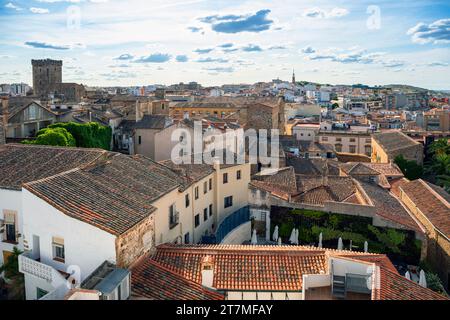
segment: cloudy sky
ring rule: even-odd
[[[0,0],[0,82],[31,82],[31,58],[61,58],[64,62],[63,81],[95,85],[125,85],[170,84],[181,82],[197,81],[205,85],[217,85],[227,83],[251,83],[279,78],[289,80],[294,68],[298,79],[333,84],[365,83],[371,85],[379,84],[402,83],[434,89],[450,89],[450,4],[449,0],[345,1],[336,0],[324,1],[281,0],[276,1],[216,0],[47,0],[23,1],[19,0]]]

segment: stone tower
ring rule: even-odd
[[[295,71],[293,68],[292,80],[292,84],[296,84]]]
[[[40,97],[45,97],[49,94],[55,92],[59,87],[62,82],[62,61],[58,60],[44,59],[42,60],[32,60],[33,82],[33,87],[34,95]]]

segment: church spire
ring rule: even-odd
[[[292,79],[292,83],[295,84],[296,83],[295,74],[295,70],[293,69]]]

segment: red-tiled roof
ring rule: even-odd
[[[139,267],[135,267],[132,271],[133,277],[133,290],[142,295],[150,290],[158,292],[162,288],[162,298],[156,293],[148,293],[150,298],[186,299],[194,288],[197,294],[202,281],[201,276],[202,263],[206,261],[213,264],[214,275],[213,282],[213,287],[220,291],[301,291],[303,275],[312,274],[328,273],[328,258],[333,257],[344,258],[367,263],[374,263],[380,270],[380,284],[375,283],[375,290],[372,295],[372,299],[380,300],[393,299],[444,299],[446,298],[399,275],[393,264],[386,255],[343,250],[323,249],[314,247],[298,246],[256,246],[234,245],[185,245],[165,244],[157,247],[157,251],[153,256],[145,257],[143,262],[138,262]],[[164,271],[163,275],[152,271],[155,266]],[[183,284],[181,278],[189,282]],[[189,288],[179,288],[184,286]]]
[[[172,271],[166,267],[151,259],[144,257],[131,269],[132,281],[132,293],[141,297],[154,300],[224,300],[224,296],[217,292],[210,290],[195,282],[187,279]]]
[[[446,297],[427,288],[425,288],[414,282],[405,278],[405,277],[384,267],[380,267],[380,287],[375,289],[375,293],[372,299],[379,300],[449,300]]]
[[[414,203],[428,220],[441,232],[445,235],[450,238],[450,203],[433,188],[424,181],[420,179],[409,182],[399,187]]]
[[[152,202],[169,192],[180,187],[179,177],[168,168],[141,156],[134,158],[119,154],[112,154],[109,158],[82,169],[78,168],[50,177],[25,184],[23,187],[68,216],[90,224],[114,235],[122,234],[150,215],[156,208],[152,206]]]
[[[183,291],[180,296],[172,288],[179,288],[171,282],[171,277],[175,275],[190,282],[188,290],[192,290],[194,284],[201,285],[201,271],[202,265],[206,260],[213,265],[214,275],[212,287],[220,291],[302,291],[302,275],[328,273],[328,258],[333,257],[338,257],[375,264],[381,271],[380,284],[373,293],[372,299],[445,299],[445,297],[420,286],[399,275],[395,268],[386,255],[366,253],[343,250],[323,249],[314,247],[298,246],[272,246],[220,245],[185,245],[165,244],[157,247],[157,251],[153,256],[145,257],[145,265],[162,267],[165,272],[170,272],[170,278],[163,287],[163,295],[175,299],[182,299],[186,296]],[[160,286],[159,274],[151,272],[143,273],[143,269],[134,269],[134,282],[142,282],[142,284],[133,283],[134,291],[142,290],[146,286],[152,287],[151,283],[156,282],[155,286]],[[406,294],[407,289],[412,292]]]

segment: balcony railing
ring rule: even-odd
[[[29,274],[39,278],[47,281],[51,283],[53,280],[53,273],[54,269],[50,266],[42,263],[31,258],[26,253],[19,255],[19,271],[23,273]]]
[[[234,229],[239,226],[249,221],[250,221],[250,214],[249,207],[245,206],[228,216],[222,221],[218,227],[214,236],[204,236],[202,239],[202,243],[221,243],[226,236]]]
[[[174,213],[169,215],[169,228],[172,229],[179,224],[179,211],[174,211]]]
[[[31,257],[30,253],[27,252],[20,255],[18,260],[19,264],[19,271],[22,273],[31,275],[46,281],[51,284],[55,288],[59,287],[62,285],[67,285],[68,283],[65,277],[57,270],[51,266],[35,260]]]

